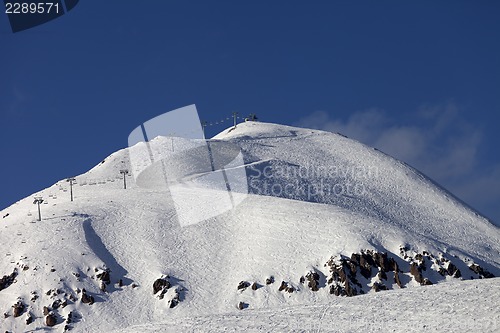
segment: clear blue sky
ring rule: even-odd
[[[195,103],[202,118],[210,121],[226,117],[234,110],[244,114],[254,112],[264,121],[343,131],[348,135],[375,146],[417,167],[500,225],[500,159],[498,154],[500,109],[500,2],[493,1],[166,1],[88,0],[80,2],[71,12],[49,23],[15,34],[11,32],[6,15],[0,12],[0,137],[2,186],[0,209],[65,177],[85,172],[111,153],[126,146],[129,132],[148,119],[173,109]],[[212,127],[210,135],[224,128]]]

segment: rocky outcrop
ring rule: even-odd
[[[254,282],[251,284],[247,281],[241,281],[238,283],[237,290],[241,290],[242,292],[248,288],[249,287],[254,291],[260,288],[262,286],[256,282]]]
[[[359,261],[352,261],[346,258],[342,258],[338,259],[335,257],[333,257],[325,264],[329,267],[331,275],[326,283],[331,284],[330,289],[330,293],[339,296],[354,296],[358,294],[358,289],[355,287],[357,286],[361,287],[355,276],[357,269]],[[359,258],[354,258],[356,260]]]
[[[104,269],[103,271],[99,271],[98,269],[98,273],[96,275],[97,279],[98,279],[104,283],[108,285],[109,285],[111,281],[110,274],[110,270],[108,269]]]
[[[399,274],[400,270],[399,269],[399,265],[394,261],[393,267],[394,275],[394,281],[398,286],[400,288],[404,288],[404,287],[400,278]]]
[[[73,326],[71,325],[70,324],[74,322],[74,312],[72,311],[70,312],[69,312],[65,321],[66,325],[65,325],[63,330],[64,332],[69,331],[73,329]]]
[[[469,266],[469,269],[476,273],[477,274],[482,278],[491,278],[495,277],[495,276],[477,264],[473,264]]]
[[[92,295],[88,295],[85,289],[82,289],[82,291],[81,302],[84,303],[91,305],[94,304],[94,297]]]
[[[16,278],[18,274],[17,269],[13,269],[15,270],[9,275],[6,275],[1,278],[0,279],[0,291],[7,288],[13,283],[14,283]]]
[[[403,277],[408,272],[420,285],[429,285],[433,284],[429,278],[425,276],[428,268],[428,262],[432,263],[431,259],[432,255],[427,252],[409,254],[410,248],[406,246],[400,248],[400,253],[404,260],[408,262],[408,266],[406,273],[401,270],[395,258],[390,256],[385,252],[379,252],[371,250],[361,250],[360,253],[354,253],[349,257],[332,257],[325,265],[330,269],[330,275],[327,281],[330,293],[339,296],[354,296],[370,290],[378,291],[390,289],[394,282],[399,288],[405,288]],[[462,274],[455,265],[449,262],[447,267],[443,269],[439,272],[459,278]],[[382,281],[388,281],[389,272],[393,272],[393,282],[388,284]],[[369,283],[375,279],[376,284],[372,283],[370,288]]]
[[[58,309],[61,305],[62,304],[61,300],[55,300],[52,305],[53,310],[54,309]]]
[[[459,269],[452,263],[451,262],[448,264],[447,271],[448,275],[451,276],[457,277],[461,277],[461,273]]]
[[[423,284],[424,280],[423,276],[421,272],[421,268],[416,262],[412,262],[410,265],[410,272],[414,277],[414,278],[418,283]]]
[[[169,308],[173,308],[179,304],[181,300],[180,301],[180,296],[179,289],[177,288],[175,288],[173,292],[174,293],[172,298],[168,301]]]
[[[350,265],[355,265],[353,266],[359,267],[360,274],[367,279],[371,278],[373,275],[373,270],[376,269],[381,277],[386,279],[386,273],[393,270],[395,262],[393,258],[389,258],[387,252],[380,252],[369,250],[362,250],[360,254],[354,253],[352,254],[350,260]]]
[[[155,295],[159,292],[158,299],[163,300],[167,295],[168,301],[167,301],[169,308],[173,308],[178,305],[181,301],[181,293],[185,290],[180,286],[175,284],[178,280],[168,275],[158,278],[153,284],[153,292]]]
[[[22,300],[19,299],[12,307],[13,309],[13,315],[14,317],[18,317],[22,315],[26,307]]]
[[[317,271],[313,270],[310,270],[305,276],[305,280],[309,281],[308,282],[307,286],[313,291],[318,291],[319,289],[319,284],[320,276]]]
[[[39,297],[36,291],[32,291],[31,293],[32,297],[30,300],[32,301],[30,302],[35,302]]]
[[[416,281],[422,285],[432,285],[433,283],[427,278],[423,277],[422,271],[423,271],[427,270],[423,260],[420,264],[413,262],[410,265],[410,272],[414,277],[415,281]]]
[[[462,278],[462,273],[459,269],[467,260],[461,262],[457,256],[446,258],[444,253],[434,255],[427,251],[419,252],[412,250],[410,246],[400,246],[400,256],[387,254],[389,252],[379,252],[375,250],[362,250],[358,253],[352,253],[349,257],[341,255],[331,257],[324,265],[329,271],[326,278],[326,286],[319,284],[323,273],[319,268],[312,268],[299,278],[299,282],[305,288],[295,287],[289,282],[282,280],[277,291],[290,293],[309,291],[318,292],[322,287],[327,287],[331,295],[351,297],[369,292],[378,292],[396,288],[404,288],[412,279],[422,286],[434,284],[431,278],[437,281],[443,280],[433,273],[437,272],[444,277]],[[468,268],[482,278],[493,277],[491,273],[476,264],[471,264]],[[252,283],[242,280],[238,285],[237,289],[242,291],[251,286],[252,290],[257,290],[259,286],[256,282]],[[274,282],[274,276],[268,276],[265,281],[265,288]]]
[[[367,279],[371,277],[371,269],[374,264],[372,257],[364,253],[359,254],[353,253],[351,256],[349,266],[350,264],[351,268],[355,273],[355,267],[359,267],[361,275],[365,277]]]
[[[446,261],[448,264],[446,268],[444,267],[439,267],[438,272],[440,275],[445,276],[451,276],[457,278],[463,277],[462,276],[461,272],[452,262]]]
[[[57,318],[54,313],[49,313],[45,318],[45,324],[50,327],[52,327],[56,325],[57,323]]]
[[[32,313],[30,312],[28,312],[26,319],[26,325],[31,325],[29,324],[33,323],[34,319],[34,317]]]
[[[292,285],[285,281],[282,281],[280,287],[279,286],[278,291],[285,291],[289,293],[293,293],[296,289]]]
[[[67,318],[65,322],[69,324],[73,322],[73,311],[70,311],[67,316]]]
[[[382,290],[388,290],[387,286],[386,286],[383,284],[379,282],[374,282],[372,286],[372,290],[375,290],[373,291],[378,292]]]
[[[169,282],[169,278],[171,278],[167,275],[166,277],[162,277],[157,279],[153,284],[153,294],[157,294],[159,291],[163,291],[162,292],[167,290],[171,287],[171,283]]]
[[[250,283],[246,281],[240,281],[237,287],[237,290],[244,290],[250,286]]]

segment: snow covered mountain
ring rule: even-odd
[[[113,331],[239,331],[330,331],[334,316],[341,313],[374,323],[366,312],[375,313],[389,303],[400,311],[385,311],[377,318],[395,323],[390,329],[405,332],[408,328],[400,316],[418,306],[413,315],[417,331],[426,330],[421,326],[430,314],[451,321],[447,327],[458,329],[477,320],[489,324],[480,328],[493,332],[498,329],[499,279],[480,280],[500,275],[500,232],[498,228],[413,168],[381,152],[338,134],[257,122],[246,122],[221,133],[208,142],[209,156],[204,142],[179,138],[159,137],[112,154],[87,173],[77,176],[73,186],[74,202],[70,201],[69,183],[63,180],[0,211],[0,283],[0,326],[3,331],[16,332],[43,330],[90,332]],[[209,208],[219,206],[228,192],[212,181],[222,173],[229,179],[232,208],[219,214]],[[43,198],[40,222],[33,196]],[[123,188],[123,177],[119,170],[142,171],[126,175],[127,190]],[[188,216],[208,218],[191,223],[181,223]],[[162,163],[149,164],[151,155],[162,158]],[[352,325],[340,327],[338,331],[357,331]],[[230,163],[240,155],[244,163]],[[346,324],[352,320],[343,316],[339,322]]]

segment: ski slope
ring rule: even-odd
[[[81,332],[167,330],[165,320],[184,330],[229,331],[244,327],[251,331],[268,331],[275,325],[298,325],[296,331],[302,331],[302,322],[310,328],[318,314],[326,308],[342,309],[340,332],[357,331],[348,325],[349,317],[367,302],[366,310],[373,314],[377,307],[385,309],[379,317],[388,319],[395,315],[391,309],[399,307],[406,316],[416,305],[423,310],[412,318],[418,325],[425,324],[427,314],[453,319],[464,318],[498,321],[498,299],[491,290],[498,290],[498,279],[484,280],[468,268],[473,262],[496,276],[500,276],[500,233],[498,228],[416,170],[378,151],[337,134],[265,123],[247,122],[221,133],[210,141],[212,165],[225,166],[236,206],[219,214],[216,209],[227,194],[214,180],[212,171],[203,152],[205,143],[186,139],[160,137],[114,153],[87,173],[78,176],[74,189],[75,200],[71,203],[67,184],[64,180],[35,194],[44,198],[41,221],[37,221],[37,211],[32,197],[25,198],[0,213],[0,235],[0,278],[17,270],[16,281],[0,291],[0,308],[10,316],[0,319],[0,328],[5,331],[63,330],[66,324]],[[400,273],[405,289],[387,280],[388,291],[347,298],[330,295],[326,280],[331,273],[325,263],[332,257],[347,257],[366,249],[390,253],[404,271]],[[402,245],[417,253],[425,251],[454,262],[463,275],[458,279],[436,273],[441,264],[433,264],[426,274],[435,285],[423,287],[409,273],[410,263],[400,255]],[[157,279],[167,275],[172,286],[163,299],[153,294],[152,286]],[[313,268],[320,276],[318,291],[312,291],[298,279]],[[197,218],[204,215],[208,218],[189,224],[179,223],[179,206]],[[53,310],[57,323],[53,328],[47,327],[43,306]],[[98,275],[109,269],[111,282],[103,292]],[[20,298],[26,306],[20,317],[14,317],[12,307]],[[288,281],[297,290],[292,293],[277,291],[281,281]],[[239,281],[257,282],[260,288],[237,290]],[[82,288],[96,300],[92,305],[81,303]],[[141,171],[126,176],[127,190],[123,189],[122,169]],[[174,297],[177,292],[181,303],[170,309],[168,301]],[[360,282],[369,287],[380,280],[372,277]],[[53,307],[56,300],[68,301],[65,307]],[[239,153],[244,163],[230,163]],[[472,308],[485,309],[480,315],[473,314]],[[161,163],[150,163],[151,152]],[[274,276],[276,283],[266,284],[265,279]],[[241,301],[246,305],[245,310],[236,309]],[[441,303],[441,299],[447,299],[452,309]],[[26,320],[30,314],[35,320],[27,325]],[[172,186],[187,185],[178,188],[173,196]],[[291,331],[286,327],[278,326],[278,331]],[[72,323],[64,323],[70,312]],[[394,322],[400,325],[402,316]],[[475,278],[472,282],[459,280]]]
[[[497,278],[488,280],[464,281],[454,282],[442,285],[365,295],[353,298],[337,298],[323,304],[293,306],[280,308],[259,309],[221,315],[194,316],[190,317],[170,319],[163,322],[144,325],[135,325],[119,332],[127,333],[138,332],[303,332],[311,333],[384,332],[406,333],[413,332],[499,332],[500,314],[496,300],[500,297],[500,280]]]

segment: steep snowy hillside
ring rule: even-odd
[[[0,308],[5,314],[0,320],[1,330],[12,332],[71,329],[88,332],[122,330],[132,325],[149,325],[188,317],[227,318],[234,323],[244,311],[267,314],[304,305],[321,307],[337,301],[336,296],[351,296],[393,289],[403,289],[436,283],[432,290],[439,290],[441,282],[486,278],[500,275],[500,230],[414,169],[378,151],[337,134],[264,123],[248,122],[223,132],[208,142],[162,137],[114,153],[88,172],[77,177],[73,189],[75,200],[70,202],[69,184],[64,180],[33,195],[43,197],[41,222],[31,196],[0,212]],[[373,301],[398,298],[408,289],[379,298],[369,295]],[[494,288],[499,283],[483,284],[478,280],[476,288]],[[128,170],[125,190],[122,170]],[[352,299],[341,300],[347,305]]]

